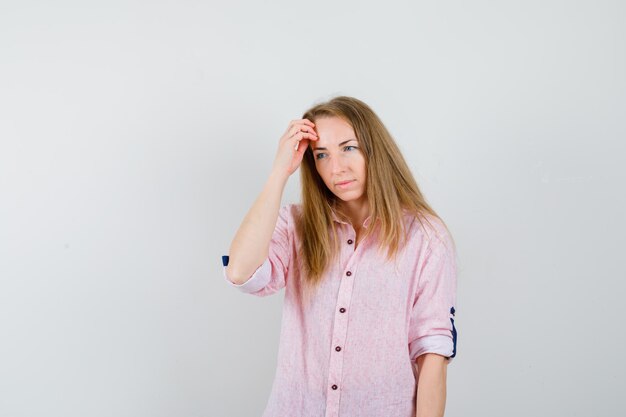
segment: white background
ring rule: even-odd
[[[624,408],[625,379],[623,317],[625,226],[626,4],[622,1],[409,1],[359,2],[67,1],[0,0],[0,417],[59,416],[171,417],[260,416],[267,401],[275,370],[283,293],[259,299],[226,286],[220,264],[240,223],[268,176],[280,135],[310,105],[338,94],[355,96],[372,106],[393,134],[428,200],[448,225],[458,245],[457,357],[448,370],[447,416],[617,416]],[[300,201],[298,171],[286,187],[283,203]]]

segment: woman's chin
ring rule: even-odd
[[[348,192],[335,193],[334,192],[335,196],[344,202],[355,201],[360,199],[362,195],[354,191],[346,191]]]

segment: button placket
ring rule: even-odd
[[[348,310],[344,307],[339,307],[335,312],[333,331],[332,338],[333,343],[330,348],[332,349],[332,354],[330,358],[328,404],[326,412],[326,417],[337,417],[340,395],[340,384],[343,371],[343,347],[346,344],[348,315],[344,313]],[[348,278],[352,276],[351,273],[344,277],[348,279],[341,280],[338,297],[338,302],[339,306],[349,306],[352,290],[353,281]]]
[[[349,245],[345,247],[346,252],[341,251],[346,255],[345,264],[342,262],[343,268],[342,275],[339,281],[339,287],[336,307],[334,318],[333,331],[331,336],[332,344],[328,347],[331,349],[331,353],[329,366],[327,396],[327,405],[325,417],[338,417],[340,396],[341,396],[341,380],[343,373],[343,367],[344,349],[347,342],[347,331],[349,316],[347,313],[349,308],[354,284],[354,274],[356,274],[356,258],[361,250],[352,246],[352,250],[349,250]],[[354,244],[354,237],[350,236],[346,239],[345,235],[343,238],[348,245]]]

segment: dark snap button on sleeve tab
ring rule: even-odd
[[[347,276],[351,276],[352,275],[351,271],[347,271],[346,274]]]
[[[353,242],[352,238],[351,240],[350,238],[347,242],[348,244],[352,244]]]

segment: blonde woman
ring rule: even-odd
[[[311,107],[300,119],[291,121],[280,141],[270,176],[263,190],[243,220],[223,261],[225,281],[243,292],[258,296],[267,296],[285,288],[285,294],[276,375],[263,417],[416,417],[443,416],[446,397],[446,368],[456,353],[456,330],[454,324],[456,292],[456,251],[452,237],[444,223],[427,203],[395,142],[382,122],[369,106],[356,98],[341,96]],[[299,167],[301,176],[302,203],[281,206],[282,193],[288,179]]]

